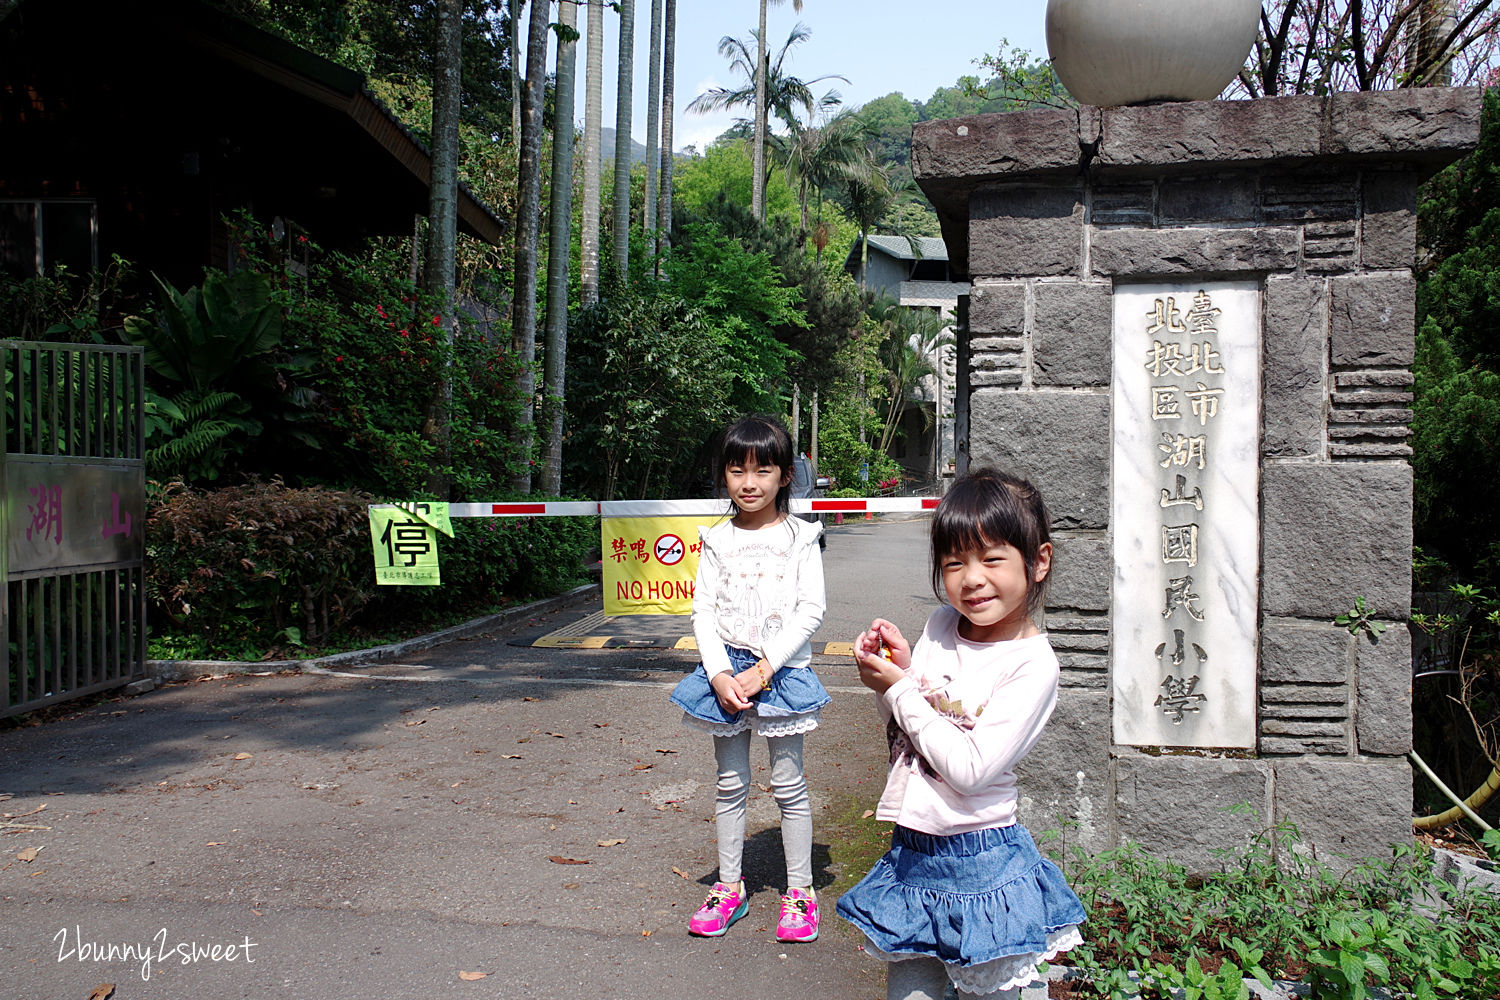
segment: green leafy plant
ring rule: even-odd
[[[283,330],[282,304],[275,298],[269,276],[247,268],[230,275],[209,271],[200,286],[181,292],[157,278],[163,300],[151,316],[127,316],[124,326],[131,343],[142,348],[153,383],[146,387],[147,463],[152,476],[202,481],[218,479],[263,431],[267,419],[285,424],[288,403],[293,409],[305,404],[305,395],[283,391],[287,372],[303,367],[300,361],[281,352]],[[299,442],[316,449],[318,441],[299,433]]]
[[[1351,635],[1357,635],[1362,631],[1367,632],[1371,639],[1378,639],[1389,625],[1373,619],[1376,610],[1369,606],[1363,596],[1355,596],[1354,606],[1348,611],[1335,617],[1334,624],[1347,628]]]
[[[250,270],[241,270],[229,275],[210,271],[200,287],[181,292],[157,277],[164,298],[153,317],[128,316],[124,327],[133,344],[144,349],[147,366],[159,376],[190,388],[204,389],[222,381],[231,371],[268,353],[280,344],[283,329],[281,307],[272,297],[272,284],[266,275]]]
[[[1483,832],[1480,838],[1480,842],[1492,860],[1500,860],[1500,830],[1494,829]]]
[[[1470,998],[1500,995],[1500,900],[1482,891],[1451,886],[1435,873],[1431,856],[1401,847],[1389,859],[1364,861],[1340,873],[1314,858],[1293,825],[1282,823],[1262,831],[1240,850],[1222,852],[1214,870],[1194,873],[1132,845],[1093,855],[1074,848],[1066,875],[1086,907],[1085,943],[1063,959],[1081,975],[1074,995],[1118,1000],[1138,996],[1146,1000],[1220,1000],[1245,997],[1244,979],[1304,981],[1318,1000],[1363,1000],[1378,987],[1399,998]]]

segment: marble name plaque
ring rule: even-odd
[[[1259,535],[1258,472],[1260,373],[1260,294],[1255,282],[1116,285],[1113,297],[1113,451],[1112,512],[1114,571],[1112,606],[1113,739],[1116,744],[1139,746],[1248,748],[1255,746]]]

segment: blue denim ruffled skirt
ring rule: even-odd
[[[865,877],[838,900],[836,912],[864,933],[875,950],[890,958],[932,956],[951,966],[970,967],[1012,956],[1049,957],[1064,932],[1085,920],[1085,911],[1058,868],[1040,855],[1028,831],[1018,824],[946,836],[931,835],[896,826],[890,849]]]
[[[753,699],[754,709],[731,713],[725,712],[710,684],[704,666],[700,663],[694,672],[677,684],[670,697],[672,702],[682,708],[693,719],[715,726],[732,726],[745,721],[744,716],[753,714],[762,719],[789,719],[800,716],[808,716],[830,702],[831,697],[811,667],[782,668],[771,674],[769,690],[762,691]],[[737,672],[754,665],[760,659],[756,654],[738,647],[726,645],[733,671]]]

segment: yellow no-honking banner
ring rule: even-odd
[[[608,517],[601,518],[601,545],[603,568],[604,610],[606,615],[690,614],[700,550],[698,527],[714,525],[725,518],[721,516]]]

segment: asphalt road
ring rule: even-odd
[[[114,983],[116,1000],[220,1000],[224,998],[740,998],[751,992],[768,996],[883,997],[883,967],[864,956],[825,895],[822,939],[798,947],[773,940],[783,870],[776,807],[768,791],[752,790],[746,870],[752,913],[720,940],[691,939],[684,926],[715,874],[710,741],[682,727],[665,695],[695,661],[690,653],[661,650],[555,650],[513,645],[599,608],[587,601],[498,634],[439,646],[407,661],[323,674],[224,677],[171,685],[138,698],[110,700],[0,735],[0,804],[10,824],[0,838],[0,996],[26,1000],[85,1000],[100,983]],[[825,561],[831,609],[818,640],[849,640],[877,613],[917,630],[932,606],[923,521],[857,521],[831,530]],[[815,882],[824,887],[837,877],[817,815],[879,797],[885,744],[851,662],[824,657],[815,664],[834,697],[821,728],[808,739],[808,776],[815,794]]]

